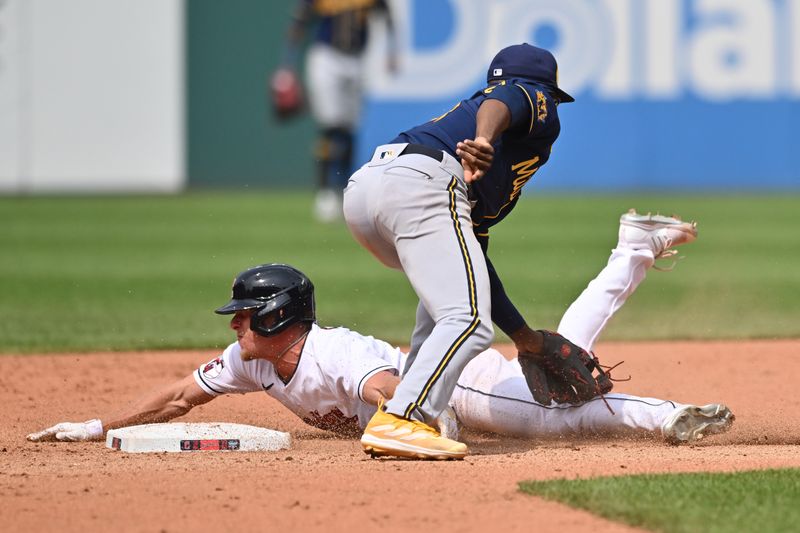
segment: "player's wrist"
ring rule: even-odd
[[[542,332],[538,330],[532,330],[529,326],[525,325],[509,336],[515,344],[519,352],[534,354],[540,354],[542,350],[544,337]]]
[[[98,440],[102,438],[104,434],[104,429],[101,420],[97,419],[92,419],[84,422],[84,424],[89,440]]]

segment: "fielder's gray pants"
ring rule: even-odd
[[[446,153],[442,162],[421,154],[402,155],[405,143],[379,146],[372,159],[352,176],[344,193],[344,215],[351,232],[360,243],[388,267],[403,270],[420,300],[408,361],[403,378],[392,399],[385,404],[387,412],[409,419],[415,419],[431,424],[446,407],[463,369],[472,358],[489,347],[493,338],[490,302],[490,284],[484,256],[472,230],[469,202],[461,164]]]

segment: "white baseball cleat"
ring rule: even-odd
[[[661,429],[665,439],[672,444],[677,444],[695,441],[701,439],[706,435],[722,433],[730,429],[735,417],[728,407],[723,404],[709,404],[702,407],[691,405],[676,409],[664,422]]]
[[[671,257],[677,254],[676,250],[670,248],[694,241],[697,236],[697,222],[683,222],[679,217],[647,214],[642,215],[632,209],[620,217],[619,238],[618,247],[640,250],[650,249],[653,253],[655,259]]]

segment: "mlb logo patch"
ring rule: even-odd
[[[382,151],[379,158],[382,159],[386,158],[387,157],[391,157],[394,155],[394,151],[392,150]]]
[[[493,76],[502,76],[503,74],[503,69],[501,68],[496,68],[494,69],[493,70]]]

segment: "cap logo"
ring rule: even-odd
[[[494,69],[493,70],[493,76],[502,76],[503,74],[503,69],[501,68],[496,68]]]

